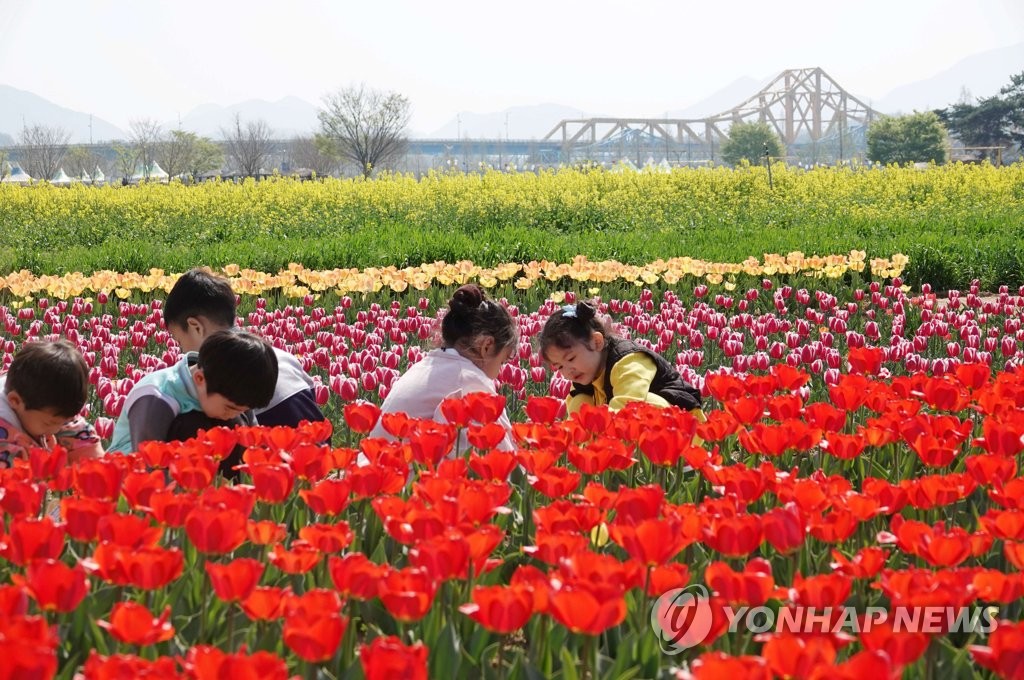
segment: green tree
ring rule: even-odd
[[[871,124],[867,132],[867,151],[869,160],[885,164],[893,163],[902,164],[918,162],[928,162],[945,163],[947,156],[947,132],[938,115],[933,111],[913,113],[909,115],[885,117]]]
[[[1024,71],[1011,77],[1010,84],[1002,88],[998,95],[980,99],[973,104],[969,97],[964,97],[958,102],[944,109],[940,109],[935,112],[953,135],[961,140],[965,146],[988,147],[993,146],[1007,148],[1016,144],[1019,149],[1024,142]],[[997,155],[995,150],[983,154],[993,160]]]
[[[407,129],[411,114],[411,105],[407,98],[395,92],[382,92],[361,85],[344,88],[323,98],[323,107],[318,113],[322,135],[332,143],[334,156],[357,164],[366,179],[370,177],[374,169],[385,166],[401,157],[405,152],[407,141]]]
[[[196,145],[199,138],[196,133],[179,129],[175,129],[166,134],[156,146],[154,153],[155,160],[167,174],[171,178],[182,175],[187,171],[192,157],[196,151]]]
[[[224,153],[220,146],[209,138],[200,136],[195,139],[187,162],[184,167],[193,182],[206,174],[221,168],[224,162]]]
[[[753,164],[763,163],[766,153],[771,158],[778,158],[784,155],[784,148],[780,139],[771,126],[762,122],[753,122],[749,123],[739,122],[732,125],[729,130],[729,137],[723,144],[721,148],[721,157],[724,162],[734,166],[739,164],[744,159]]]
[[[999,91],[1010,105],[1005,124],[1005,129],[1009,137],[1020,149],[1024,150],[1024,71],[1011,77],[1011,83]]]

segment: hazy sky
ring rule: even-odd
[[[97,115],[125,128],[132,118],[174,119],[202,103],[230,104],[249,99],[275,100],[293,94],[318,105],[324,93],[355,82],[403,93],[413,102],[413,130],[430,131],[448,122],[458,111],[491,112],[511,106],[553,102],[578,108],[582,114],[650,115],[691,105],[741,77],[765,78],[787,68],[822,67],[847,90],[878,99],[900,85],[937,74],[970,54],[1024,42],[1024,0],[808,0],[695,2],[691,0],[517,0],[499,3],[476,0],[289,0],[0,0],[0,83],[34,92],[64,106]]]

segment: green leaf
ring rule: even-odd
[[[562,661],[563,680],[579,680],[577,669],[580,660],[571,653],[566,647],[562,647],[560,653],[560,657]]]
[[[455,632],[453,624],[449,622],[442,631],[435,645],[431,650],[430,664],[430,677],[441,678],[456,678],[462,661],[461,644]]]

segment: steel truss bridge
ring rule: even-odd
[[[787,157],[797,157],[809,147],[825,155],[834,146],[833,155],[841,159],[863,149],[864,132],[870,123],[882,115],[861,100],[847,92],[820,68],[785,70],[760,91],[730,110],[701,119],[604,118],[564,119],[546,135],[542,142],[559,142],[562,154],[568,159],[614,155],[635,160],[652,157],[679,161],[700,162],[714,160],[716,151],[728,137],[728,127],[737,122],[762,122],[771,126],[787,148]]]

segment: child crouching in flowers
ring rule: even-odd
[[[174,365],[146,374],[128,393],[123,409],[115,424],[109,451],[127,453],[137,451],[140,444],[147,441],[182,441],[194,437],[200,429],[257,425],[258,420],[251,409],[266,407],[273,397],[278,378],[278,363],[273,347],[263,339],[246,332],[219,330],[206,337],[197,353],[189,352]],[[220,473],[231,479],[238,477],[235,468],[245,450],[240,444],[220,464]]]
[[[665,358],[633,341],[616,336],[609,327],[597,317],[595,307],[587,302],[562,307],[552,314],[546,322],[540,337],[540,354],[550,367],[573,383],[566,404],[568,413],[578,412],[584,404],[606,405],[612,410],[619,410],[632,401],[640,401],[663,407],[672,405],[691,412],[702,421],[700,392],[682,379],[676,369]]]
[[[483,289],[476,285],[466,284],[454,292],[441,323],[441,346],[429,352],[396,381],[381,407],[382,414],[404,413],[414,419],[432,419],[439,422],[446,422],[440,403],[448,398],[457,399],[472,393],[497,394],[494,384],[502,365],[507,362],[517,346],[519,337],[516,323],[504,307],[487,297]],[[381,420],[369,436],[394,439],[383,427]],[[497,421],[509,433],[512,426],[504,410]],[[510,451],[513,447],[510,436],[506,436],[497,448]]]
[[[104,455],[100,440],[92,426],[79,415],[88,397],[88,370],[83,356],[71,342],[61,341],[37,341],[26,344],[15,356],[7,373],[0,376],[0,468],[11,467],[14,458],[24,458],[32,447],[51,450],[59,444],[67,450],[69,463]]]

